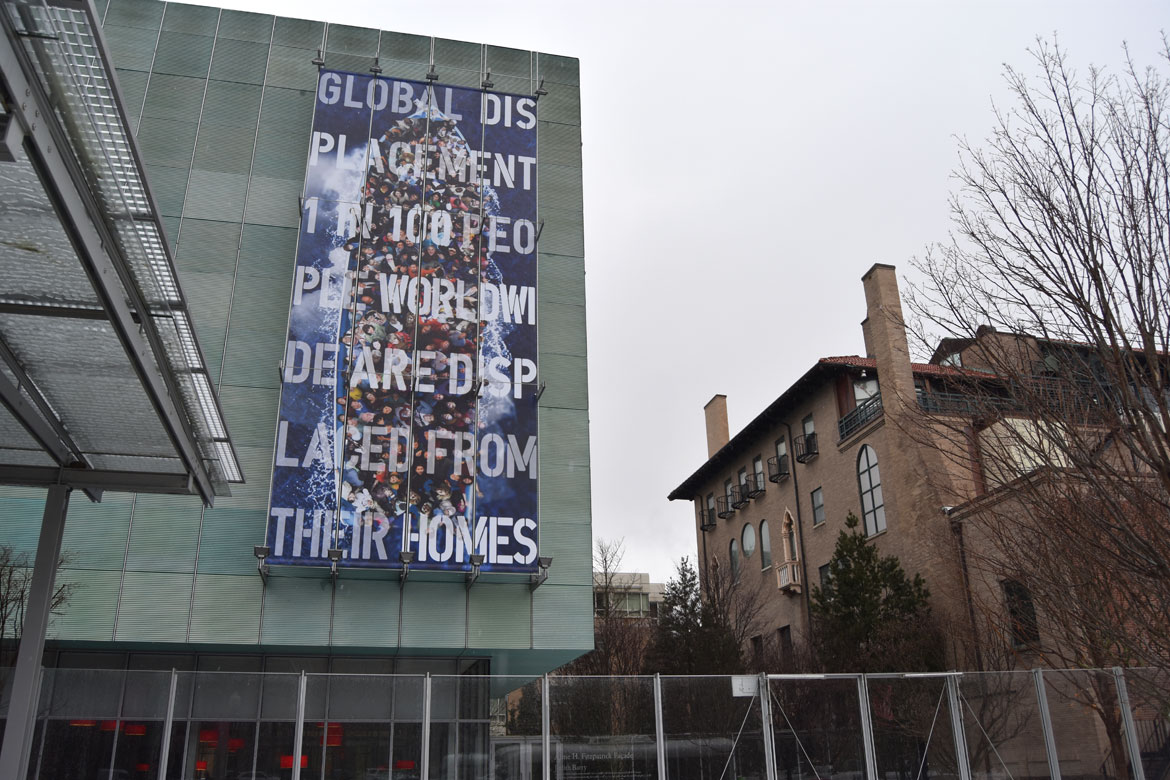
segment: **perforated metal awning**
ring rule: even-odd
[[[2,94],[0,153],[0,418],[0,483],[43,485],[64,484],[83,489],[96,499],[102,490],[199,494],[208,505],[243,476],[200,348],[138,151],[115,87],[114,73],[88,2],[21,0],[3,3]]]

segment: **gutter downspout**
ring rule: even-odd
[[[806,590],[806,594],[803,599],[807,633],[810,645],[813,639],[813,626],[811,621],[810,596],[807,591],[810,586],[803,540],[803,525],[801,509],[801,495],[797,476],[796,461],[793,448],[790,458],[791,465],[790,472],[792,477],[795,497],[797,536],[799,551],[802,582]],[[789,446],[794,448],[791,426],[785,420],[780,423],[785,427]]]

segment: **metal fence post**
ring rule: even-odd
[[[1048,704],[1042,670],[1037,668],[1032,670],[1033,680],[1036,693],[1048,764],[1051,780],[1061,780],[1061,773]]]
[[[859,702],[867,780],[878,780],[878,774],[872,722],[872,716],[868,693],[866,674],[859,674],[857,680]]]
[[[167,776],[171,738],[171,734],[173,727],[173,714],[176,696],[177,682],[177,670],[171,669],[167,711],[164,723],[164,730],[162,739],[161,752],[157,777],[164,780]]]
[[[299,682],[293,756],[292,780],[300,780],[303,751],[303,737],[306,691],[306,675],[302,670]]]
[[[770,687],[767,674],[762,672],[759,676],[759,692],[761,715],[761,729],[764,742],[765,767],[767,780],[776,780],[776,761],[774,745],[774,734],[770,706]]]
[[[427,672],[424,679],[423,719],[422,734],[422,748],[420,766],[420,779],[425,780],[429,779],[430,751],[430,736],[432,699],[432,681],[431,674]]]
[[[956,761],[960,780],[971,780],[971,772],[968,746],[964,726],[961,705],[961,697],[959,682],[961,675],[951,674],[946,677],[946,686],[952,730],[956,753]]]
[[[659,673],[655,673],[653,680],[653,693],[655,712],[657,775],[660,780],[667,780],[666,755],[666,750],[662,704],[661,678]]]
[[[1126,740],[1134,780],[1145,780],[1144,768],[1141,758],[1141,748],[1137,737],[1136,726],[1128,694],[1127,685],[1122,667],[1113,667],[1113,674],[1117,691],[1120,709],[1125,730]]]
[[[546,672],[542,679],[542,730],[541,734],[542,744],[542,780],[551,780],[551,713],[549,676]]]

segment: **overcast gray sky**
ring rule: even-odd
[[[625,540],[624,567],[667,580],[679,557],[696,555],[691,503],[666,501],[666,495],[706,459],[701,407],[715,392],[727,394],[733,435],[823,355],[861,354],[862,274],[875,261],[891,263],[908,273],[909,259],[949,234],[948,204],[957,135],[978,141],[990,130],[992,100],[1004,102],[1003,63],[1027,69],[1035,37],[1057,34],[1076,64],[1120,65],[1125,40],[1141,65],[1153,63],[1170,15],[1166,2],[744,2],[537,2],[533,0],[448,0],[433,4],[381,0],[207,0],[207,4],[578,56],[581,62],[594,537]]]

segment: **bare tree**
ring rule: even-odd
[[[17,554],[9,545],[0,545],[0,666],[10,666],[15,662],[32,578],[32,569],[26,554]],[[57,583],[55,587],[50,605],[51,614],[59,614],[67,602],[73,590],[73,585]],[[59,566],[65,563],[66,559],[62,557]]]
[[[949,474],[936,476],[960,509],[951,517],[961,535],[972,600],[972,622],[990,626],[991,639],[1028,660],[1062,668],[1141,664],[1170,667],[1170,409],[1170,88],[1167,82],[1170,48],[1164,40],[1158,67],[1139,68],[1128,55],[1119,75],[1094,67],[1080,77],[1058,44],[1039,42],[1032,52],[1038,75],[1006,69],[1013,105],[996,111],[996,127],[982,148],[962,142],[958,192],[952,200],[955,235],[915,264],[924,279],[910,297],[914,331],[928,346],[944,336],[934,358],[955,368],[951,377],[935,379],[918,400],[925,411],[919,440],[933,443],[949,460]],[[1117,701],[1108,685],[1081,686],[1084,703],[1097,709],[1116,757],[1122,755]]]

